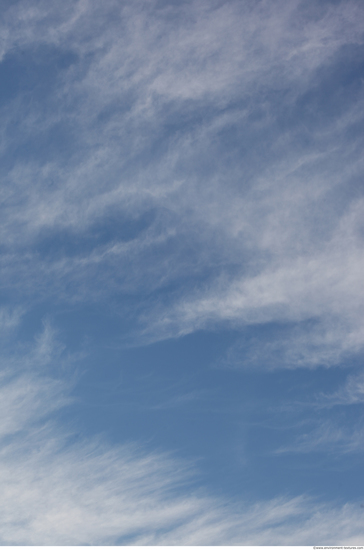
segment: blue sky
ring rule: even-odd
[[[1,419],[0,475],[3,497],[0,503],[0,543],[7,545],[120,545],[276,545],[363,544],[364,536],[362,455],[364,447],[364,305],[363,88],[364,66],[364,4],[360,1],[236,0],[71,0],[2,1],[0,24],[0,259]]]

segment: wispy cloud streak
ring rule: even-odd
[[[0,25],[0,79],[7,84],[0,98],[0,288],[11,304],[0,309],[0,329],[6,337],[35,305],[47,305],[47,311],[95,304],[126,319],[123,339],[141,344],[223,326],[240,330],[248,326],[276,324],[274,338],[260,334],[260,340],[238,340],[222,362],[226,366],[272,369],[341,365],[364,349],[363,235],[364,205],[361,183],[363,167],[363,116],[362,71],[364,6],[361,1],[315,2],[279,0],[273,4],[262,1],[191,1],[181,2],[93,0],[57,1],[31,0],[4,3]],[[261,502],[227,503],[198,489],[188,473],[192,467],[170,456],[142,450],[142,445],[115,446],[101,440],[87,440],[55,422],[70,401],[72,383],[55,373],[72,360],[56,342],[50,323],[31,349],[20,337],[16,353],[1,356],[0,395],[1,430],[0,475],[4,497],[0,503],[0,543],[5,544],[341,544],[360,544],[363,536],[362,511],[352,503],[342,507],[321,505],[302,496]],[[362,448],[362,430],[345,430],[327,423],[279,452],[311,452],[327,448],[351,453]],[[326,405],[362,403],[362,379],[350,378],[343,390],[322,398]],[[172,408],[199,394],[191,392],[159,406]]]
[[[1,501],[0,541],[4,544],[68,545],[91,544],[183,545],[228,544],[302,544],[335,543],[356,544],[363,535],[361,510],[353,505],[338,508],[321,505],[305,497],[282,498],[260,503],[228,504],[201,491],[191,488],[191,466],[167,455],[146,452],[139,445],[113,446],[99,440],[86,440],[69,431],[60,428],[52,417],[52,411],[67,405],[69,390],[66,383],[46,375],[44,370],[60,359],[58,353],[48,354],[52,343],[48,334],[42,337],[48,339],[48,352],[41,343],[27,356],[23,357],[25,369],[17,374],[1,373],[1,412],[2,420],[0,462],[0,475],[4,497]],[[35,357],[41,355],[48,358],[37,374]],[[29,371],[29,361],[33,361],[33,369]],[[54,349],[59,348],[53,338]]]
[[[342,349],[362,346],[362,295],[360,277],[363,266],[361,223],[363,207],[355,189],[362,170],[361,139],[355,129],[361,123],[362,99],[356,88],[342,77],[336,92],[332,88],[332,74],[341,72],[347,58],[356,63],[358,49],[362,48],[361,4],[355,2],[321,5],[281,2],[279,11],[263,3],[199,3],[160,6],[145,2],[117,4],[109,1],[101,7],[90,1],[62,4],[34,2],[27,10],[20,1],[5,13],[3,62],[27,63],[35,73],[33,52],[47,51],[58,70],[52,74],[44,55],[39,58],[50,76],[29,110],[26,89],[22,88],[2,107],[4,157],[14,160],[3,178],[2,237],[4,253],[0,267],[4,286],[20,289],[29,296],[51,295],[70,300],[84,300],[83,293],[99,301],[100,291],[148,293],[178,284],[180,292],[168,294],[168,307],[143,313],[152,340],[182,334],[219,322],[264,323],[273,320],[297,321],[310,318],[345,318],[347,327],[343,334]],[[17,147],[39,151],[45,142],[47,155],[16,155]],[[17,55],[22,47],[28,52],[25,62]]]

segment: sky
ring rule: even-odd
[[[363,159],[364,3],[359,0],[168,0],[2,0],[0,10],[0,485],[0,545],[358,545],[364,542],[363,452],[364,448],[364,212]]]

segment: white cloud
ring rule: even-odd
[[[352,130],[363,117],[360,97],[335,102],[327,114],[320,103],[295,114],[296,105],[321,84],[321,76],[333,69],[345,49],[362,47],[362,3],[350,2],[320,5],[283,1],[273,8],[266,3],[199,2],[158,5],[153,2],[81,2],[16,4],[6,11],[3,23],[5,60],[25,48],[30,66],[35,52],[52,47],[59,54],[74,53],[74,64],[55,75],[52,90],[40,102],[35,95],[31,110],[22,91],[1,108],[3,157],[15,160],[2,179],[2,244],[5,249],[0,265],[2,284],[30,296],[56,296],[60,300],[97,300],[108,292],[149,292],[178,285],[179,290],[168,296],[168,306],[156,295],[158,307],[142,308],[141,321],[146,323],[145,338],[156,339],[174,336],[223,322],[237,326],[275,321],[299,322],[314,318],[318,323],[311,354],[297,363],[313,365],[340,361],[346,354],[359,352],[364,342],[363,299],[361,276],[363,269],[363,203],[358,199],[357,182],[363,168],[361,139]],[[61,127],[65,134],[53,155],[32,155],[30,160],[14,155],[15,146],[48,139],[50,130]],[[111,219],[130,224],[153,212],[145,227],[132,236],[120,236],[113,227],[104,240],[98,240],[99,228]],[[281,344],[288,363],[297,358],[306,343],[303,334]],[[50,253],[44,251],[44,241],[54,237]],[[70,147],[64,156],[58,151]]]
[[[333,509],[317,506],[311,501],[299,498],[287,501],[279,500],[251,506],[250,509],[242,511],[229,521],[221,522],[220,518],[214,514],[209,514],[209,517],[197,517],[188,525],[183,525],[178,529],[161,537],[142,537],[136,541],[139,544],[192,545],[219,544],[238,545],[310,545],[315,540],[326,541],[313,544],[331,544],[326,542],[330,540],[332,544],[355,544],[359,544],[362,536],[360,533],[362,517],[362,512],[349,504],[339,509]],[[359,527],[359,531],[355,534],[352,529],[354,523]]]
[[[7,13],[6,25],[19,30],[8,34],[14,41],[9,47],[9,55],[18,46],[17,40],[24,40],[28,47],[53,43],[63,51],[75,51],[82,57],[93,56],[84,72],[79,62],[76,73],[70,68],[59,81],[57,95],[46,98],[51,105],[55,101],[61,110],[57,118],[35,105],[30,115],[33,121],[26,131],[33,133],[65,119],[76,130],[80,153],[65,167],[56,163],[22,165],[18,163],[10,175],[9,184],[18,191],[20,187],[25,208],[9,211],[11,217],[22,230],[22,239],[39,227],[56,225],[78,227],[93,220],[112,204],[130,208],[133,202],[153,201],[153,197],[164,207],[164,195],[174,198],[170,159],[157,159],[162,166],[152,177],[142,171],[127,177],[123,174],[132,157],[147,149],[161,131],[160,126],[166,119],[166,97],[181,99],[180,95],[196,100],[202,95],[215,95],[218,101],[231,101],[237,92],[240,100],[252,93],[250,87],[262,86],[262,77],[268,73],[270,81],[266,85],[285,87],[286,79],[295,81],[302,94],[302,77],[296,72],[308,69],[311,76],[317,67],[327,63],[342,44],[361,42],[361,29],[358,20],[359,3],[327,7],[319,16],[301,14],[298,2],[281,2],[282,10],[272,9],[259,3],[245,8],[233,1],[219,5],[195,2],[191,5],[152,10],[153,3],[124,4],[122,9],[113,2],[105,3],[102,9],[92,2],[65,3],[62,9],[55,3],[36,3],[26,10],[21,2]],[[120,111],[113,105],[117,101],[127,101],[126,88],[132,88],[131,109]],[[188,135],[169,153],[175,161],[181,158],[179,148],[191,141]],[[94,124],[105,108],[112,108],[113,115],[109,122]],[[161,97],[152,104],[152,114],[143,107],[157,91]],[[209,126],[198,145],[202,148],[208,146]],[[216,207],[223,194],[219,185],[219,195],[211,205]],[[176,115],[181,111],[181,101],[172,108]],[[227,205],[233,207],[237,196],[232,196]],[[239,200],[240,211],[236,212],[236,217],[245,213]],[[297,27],[292,32],[292,21],[297,20]],[[113,24],[105,31],[105,20]],[[55,188],[47,184],[51,179],[56,183]],[[222,127],[231,125],[231,120],[226,120]],[[300,28],[301,17],[306,24]]]
[[[335,392],[328,394],[321,393],[317,399],[317,406],[322,407],[332,407],[338,405],[355,405],[364,403],[364,373],[360,372],[359,374],[347,376],[348,377],[344,385]]]
[[[280,369],[315,368],[319,366],[327,367],[339,365],[344,366],[354,353],[358,353],[362,350],[363,340],[363,331],[359,328],[346,325],[339,319],[327,319],[311,320],[304,323],[280,324],[261,340],[257,335],[238,339],[216,363],[219,367],[270,370]]]
[[[249,324],[267,323],[275,321],[301,324],[296,330],[291,330],[288,336],[258,350],[261,360],[277,352],[280,356],[272,359],[282,363],[275,366],[299,366],[337,363],[350,354],[361,352],[364,344],[364,320],[363,316],[364,298],[361,275],[364,268],[364,256],[361,236],[363,213],[363,204],[359,200],[341,219],[334,233],[327,242],[320,242],[320,235],[312,245],[313,249],[302,253],[295,248],[291,253],[286,250],[293,242],[287,242],[283,254],[279,248],[274,259],[275,248],[279,247],[281,229],[272,232],[270,250],[273,258],[263,262],[257,274],[246,274],[233,277],[222,277],[203,291],[199,290],[190,298],[186,298],[159,317],[156,332],[167,336],[174,333],[185,334],[197,329],[208,327],[225,320],[234,326]],[[315,321],[309,330],[301,325],[302,321]],[[274,238],[278,244],[274,246]]]
[[[74,2],[16,2],[3,14],[1,56],[22,71],[20,51],[30,72],[36,59],[47,64],[48,55],[73,55],[70,65],[57,73],[45,95],[35,93],[44,83],[38,79],[31,98],[21,88],[0,106],[2,160],[0,270],[3,291],[15,290],[29,302],[46,298],[62,302],[99,300],[108,293],[166,291],[173,283],[179,289],[135,308],[144,324],[144,337],[156,340],[226,323],[236,326],[277,321],[298,324],[281,341],[260,346],[258,358],[244,348],[245,362],[263,362],[275,355],[273,367],[331,365],[363,349],[363,205],[356,184],[362,172],[362,143],[354,130],[363,117],[361,99],[336,100],[327,113],[322,102],[295,114],[297,102],[304,102],[347,49],[362,47],[362,2],[314,3],[280,1],[273,6],[265,2],[195,2],[168,4],[81,0]],[[228,504],[191,488],[188,464],[134,447],[115,447],[92,440],[77,443],[54,422],[52,414],[69,401],[69,385],[52,374],[65,359],[48,324],[34,349],[2,358],[0,397],[1,428],[0,475],[3,498],[0,504],[0,543],[5,544],[113,544],[119,541],[136,544],[360,544],[363,537],[362,511],[352,503],[340,508],[311,501],[303,497],[259,503]],[[296,448],[306,452],[332,445],[350,451],[362,446],[361,431],[346,433],[328,426],[298,442]],[[152,211],[154,216],[133,234],[120,236],[113,228],[99,241],[100,227],[112,218],[131,224]],[[17,327],[22,310],[0,309],[0,330]],[[362,385],[359,379],[336,396],[337,401],[360,402]],[[239,345],[232,360],[239,363]]]
[[[24,313],[24,309],[19,307],[14,308],[6,307],[2,307],[0,310],[0,337],[3,332],[7,332],[9,330],[15,329],[19,324]]]
[[[276,451],[277,454],[288,453],[303,453],[322,452],[326,453],[334,451],[341,454],[357,452],[362,452],[364,445],[364,429],[361,425],[356,427],[343,427],[330,421],[322,421],[318,427],[309,432],[299,436],[294,443],[283,447]]]
[[[337,507],[319,503],[305,497],[281,498],[259,503],[227,503],[192,487],[191,482],[191,465],[178,461],[175,457],[147,452],[138,445],[113,446],[95,439],[83,440],[60,428],[50,416],[54,410],[65,405],[68,392],[67,384],[46,375],[43,368],[36,370],[35,353],[30,352],[29,356],[22,356],[25,366],[22,372],[19,360],[17,373],[3,373],[0,383],[2,425],[0,459],[0,475],[3,497],[0,503],[0,540],[2,545],[108,545],[112,544],[197,545],[226,545],[233,544],[264,545],[359,544],[363,534],[362,511],[355,503]],[[54,341],[55,354],[46,354],[53,369],[60,358]],[[49,332],[38,341],[46,339],[51,348]],[[34,368],[28,371],[31,360]],[[43,345],[38,343],[37,348],[43,349]]]

